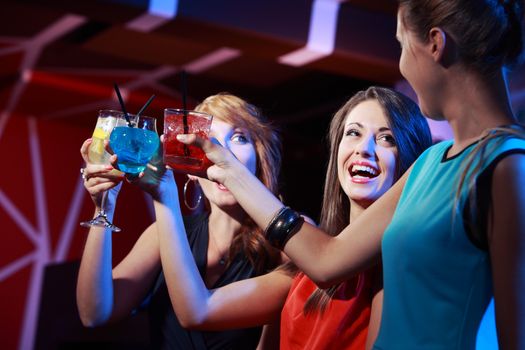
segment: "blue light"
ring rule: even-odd
[[[151,14],[169,18],[173,18],[176,16],[178,7],[178,0],[150,0],[148,12]]]
[[[479,327],[477,339],[476,350],[497,350],[498,348],[494,308],[494,300],[492,299],[487,309]]]

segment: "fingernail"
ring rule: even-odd
[[[183,134],[179,134],[175,137],[177,137],[177,140],[182,141],[186,141],[187,139],[187,135]]]
[[[109,165],[107,165],[105,169],[108,170],[112,170],[115,168],[113,166]]]

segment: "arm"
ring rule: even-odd
[[[244,328],[264,324],[273,320],[280,312],[286,298],[292,279],[290,275],[283,271],[277,270],[262,276],[232,283],[226,286],[213,290],[208,290],[198,271],[187,240],[180,211],[176,187],[168,183],[173,181],[173,177],[169,175],[169,180],[161,184],[159,190],[153,194],[157,223],[161,260],[171,302],[179,320],[184,327],[194,329],[218,330],[223,329]]]
[[[525,195],[522,182],[525,177],[525,155],[515,154],[502,159],[494,170],[492,182],[492,215],[489,219],[488,236],[493,278],[496,318],[499,345],[501,349],[520,349],[525,347],[525,302],[523,292],[525,288],[525,219],[523,212],[525,205]]]
[[[323,288],[345,280],[378,261],[382,236],[393,215],[396,206],[409,173],[410,168],[392,188],[372,205],[356,220],[341,232],[338,236],[332,237],[308,223],[303,224],[298,233],[289,240],[284,249],[293,262],[313,280]],[[208,140],[198,138],[194,135],[178,135],[178,139],[185,143],[198,145],[205,151],[207,156],[215,165],[211,166],[207,171],[208,178],[223,184],[231,191],[244,209],[262,229],[266,228],[273,216],[283,205],[276,197],[227,150]]]
[[[112,251],[111,232],[98,227],[90,227],[81,261],[77,283],[77,305],[82,323],[86,326],[93,327],[114,320],[121,319],[130,314],[131,310],[136,307],[145,295],[160,267],[160,262],[156,232],[150,227],[141,236],[131,251],[121,263],[112,272]],[[115,175],[110,166],[87,164],[84,174],[88,176],[84,184],[98,209],[102,192],[116,186],[122,179],[122,175]],[[113,216],[116,198],[118,190],[113,189],[109,194],[106,206],[109,217]],[[87,162],[87,148],[90,142],[86,142],[82,147],[82,154]]]

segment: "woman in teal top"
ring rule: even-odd
[[[468,349],[474,347],[476,331],[490,297],[494,295],[498,338],[501,349],[525,349],[525,214],[525,193],[522,182],[525,177],[525,131],[517,123],[510,106],[504,67],[516,62],[523,51],[523,1],[469,0],[399,0],[397,38],[401,45],[400,71],[417,93],[423,113],[432,119],[449,121],[455,139],[431,147],[394,186],[337,236],[330,236],[301,220],[268,191],[230,154],[211,142],[182,134],[179,140],[200,145],[214,164],[207,171],[208,178],[226,185],[246,211],[265,232],[268,239],[286,253],[300,269],[321,286],[328,286],[347,279],[378,261],[383,256],[384,282],[384,304],[380,331],[375,345],[376,349]]]

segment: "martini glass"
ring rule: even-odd
[[[115,110],[101,110],[99,113],[95,129],[92,138],[92,142],[89,148],[88,153],[90,163],[99,164],[110,165],[110,160],[111,155],[105,150],[104,141],[109,139],[112,132],[116,126],[123,125],[127,123],[123,113]],[[92,226],[103,227],[115,232],[121,231],[121,229],[109,221],[105,208],[107,197],[107,191],[102,194],[100,209],[94,218],[88,221],[81,222],[80,225],[84,227],[90,227]]]

